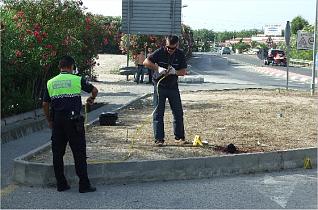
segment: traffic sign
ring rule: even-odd
[[[290,28],[290,23],[291,22],[287,21],[284,34],[285,35],[285,39],[286,45],[289,45],[290,41],[290,35],[291,37]]]
[[[314,39],[314,33],[308,32],[304,32],[299,30],[297,33],[297,49],[300,50],[309,50],[313,49]]]
[[[172,34],[181,35],[181,12],[182,4],[181,0],[122,0],[122,30],[124,33],[131,34],[159,35],[168,35]]]

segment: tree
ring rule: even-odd
[[[217,41],[222,42],[226,41],[224,40],[229,40],[235,38],[239,38],[252,37],[250,36],[255,35],[262,32],[262,31],[255,29],[252,29],[250,30],[235,31],[230,31],[218,32],[214,35],[217,37]]]
[[[214,41],[215,33],[214,34],[213,30],[203,29],[197,29],[199,30],[194,30],[193,34],[194,40],[199,40],[203,42],[212,41]]]
[[[299,30],[303,30],[302,29],[309,25],[308,21],[301,17],[302,16],[297,16],[292,20],[291,25],[291,30],[292,34],[297,34],[298,29]]]
[[[224,42],[226,40],[233,39],[231,38],[236,38],[235,34],[236,36],[235,32],[230,32],[226,31],[224,32],[218,32],[217,35],[217,40],[220,42]]]
[[[308,25],[304,27],[303,30],[303,31],[310,32],[314,32],[314,25]]]
[[[240,53],[241,53],[248,50],[251,46],[249,44],[242,42],[242,39],[239,41],[240,42],[233,45],[232,46],[233,51],[238,50],[239,52]]]
[[[213,30],[203,29],[193,30],[193,37],[196,42],[195,47],[196,51],[197,51],[199,46],[202,51],[206,52],[210,51],[210,43],[215,40],[215,32],[214,34]]]

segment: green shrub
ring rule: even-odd
[[[94,77],[93,67],[96,63],[95,59],[99,50],[105,45],[108,45],[113,35],[99,24],[99,18],[89,13],[85,14],[81,1],[65,0],[5,0],[3,6],[1,6],[1,44],[2,48],[1,53],[1,113],[3,117],[31,110],[38,107],[47,80],[59,73],[58,62],[62,56],[67,54],[73,56],[81,73]]]

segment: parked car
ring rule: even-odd
[[[264,60],[264,64],[267,65],[271,64],[274,65],[280,65],[287,66],[287,60],[284,51],[279,49],[270,49],[267,54],[267,55]]]
[[[220,51],[220,53],[221,55],[226,54],[231,54],[231,49],[228,47],[222,47]]]

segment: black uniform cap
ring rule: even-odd
[[[59,62],[59,68],[71,67],[72,65],[75,66],[75,61],[71,56],[65,55],[67,56],[63,56]]]

